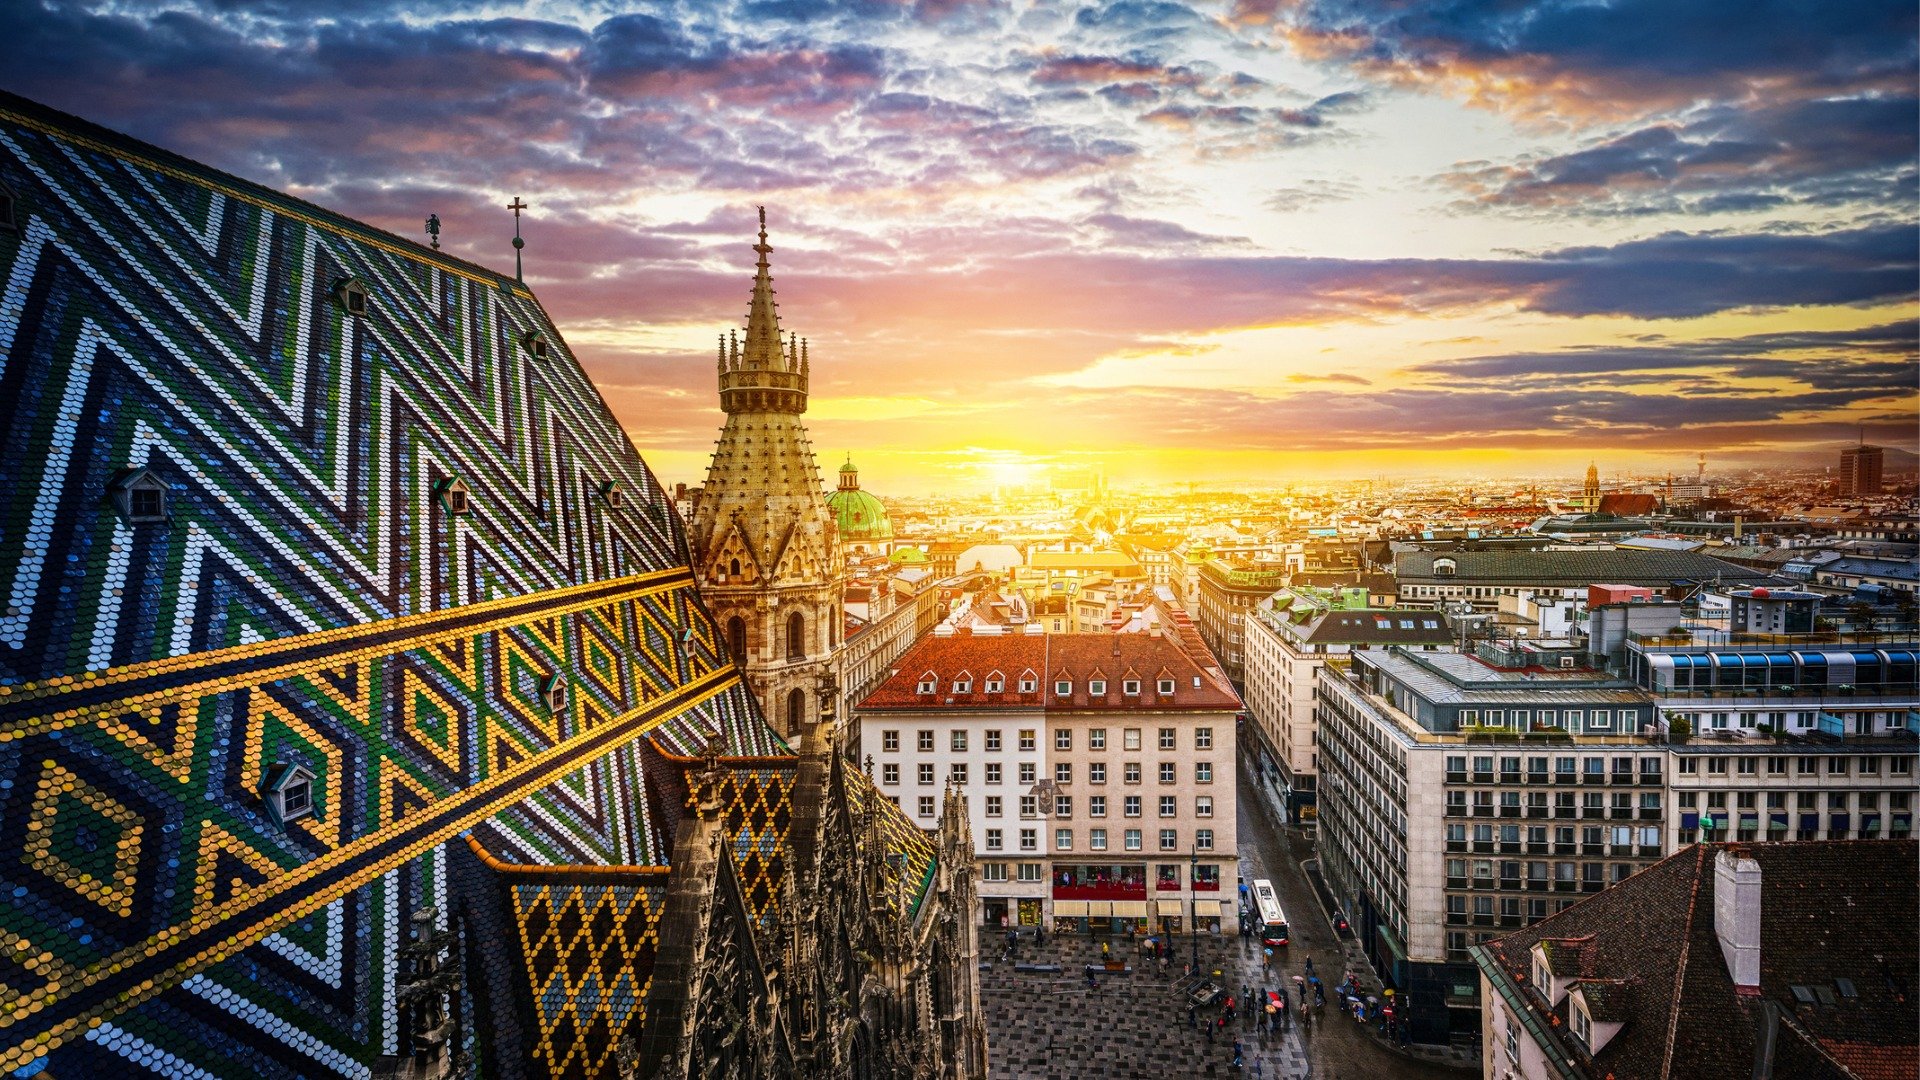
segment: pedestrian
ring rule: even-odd
[[[1311,954],[1306,958],[1305,965],[1305,971],[1308,976],[1312,976],[1314,973],[1314,966]]]
[[[1215,1042],[1215,1029],[1213,1024],[1209,1023],[1205,1027],[1206,1038],[1210,1045]]]
[[[1099,987],[1097,978],[1093,973],[1088,972],[1087,977],[1088,987],[1088,991],[1090,995],[1096,994]]]
[[[1035,931],[1035,944],[1036,948],[1044,945],[1045,940],[1044,929],[1036,924]]]
[[[1243,1068],[1244,1052],[1243,1046],[1240,1040],[1236,1039],[1233,1044],[1233,1067],[1238,1068]]]
[[[1101,957],[1103,962],[1109,958],[1110,952],[1108,943],[1102,940],[1101,947]]]
[[[1187,1007],[1187,1013],[1190,1029],[1197,1029],[1198,1025],[1197,1018],[1197,1011],[1195,1007],[1191,1005]]]

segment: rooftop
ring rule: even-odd
[[[1758,992],[1735,988],[1715,928],[1715,856],[1730,845],[1695,845],[1539,923],[1471,951],[1501,999],[1525,1011],[1562,1060],[1574,1062],[1574,1076],[1672,1078],[1850,1076],[1868,1080],[1911,1080],[1920,1066],[1916,1043],[1920,1012],[1912,993],[1920,954],[1915,884],[1920,843],[1887,841],[1804,841],[1736,845],[1761,868]],[[1571,1036],[1564,1002],[1551,1008],[1531,984],[1531,947],[1549,939],[1582,939],[1572,977],[1601,983],[1606,1012],[1624,1027],[1594,1055]]]
[[[1240,701],[1214,669],[1203,668],[1174,638],[1158,634],[1071,633],[1044,635],[961,635],[924,637],[897,660],[887,676],[859,706],[860,710],[983,708],[1035,710],[1239,710]],[[1073,693],[1062,697],[1053,693],[1055,681],[1070,681]],[[1104,695],[1090,695],[1088,685],[1096,679],[1107,683]],[[1126,695],[1124,684],[1131,679],[1141,682],[1138,694]],[[987,693],[986,683],[995,677],[1003,683],[1001,692]],[[1034,691],[1019,693],[1022,678],[1034,680]],[[1159,693],[1162,680],[1173,680],[1172,693]],[[920,687],[931,675],[934,691],[922,694]]]
[[[1616,549],[1533,550],[1508,548],[1495,550],[1401,551],[1395,559],[1395,573],[1401,583],[1467,581],[1583,587],[1597,582],[1664,587],[1685,582],[1715,581],[1766,584],[1772,575],[1694,552]],[[1435,574],[1436,560],[1453,560],[1453,574]]]

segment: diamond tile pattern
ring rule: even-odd
[[[0,806],[0,1004],[0,1071],[254,1077],[363,1075],[400,1045],[393,992],[408,914],[431,903],[449,915],[448,841],[469,828],[500,859],[524,864],[645,866],[666,860],[638,742],[695,747],[718,728],[738,753],[778,757],[788,750],[759,719],[694,591],[677,520],[656,482],[530,292],[521,283],[7,94],[0,94],[0,180],[17,198],[18,227],[0,234]],[[312,772],[311,813],[280,826],[261,801],[262,778],[278,762]],[[464,929],[480,966],[521,971],[513,928],[475,907]],[[594,1017],[627,992],[598,979],[571,987]],[[132,484],[158,485],[161,512],[134,514]],[[483,1059],[488,1024],[468,1030]]]

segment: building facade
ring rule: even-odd
[[[1884,453],[1883,447],[1863,445],[1845,448],[1840,455],[1839,479],[1840,493],[1845,496],[1879,495],[1883,485]]]
[[[1352,653],[1349,664],[1324,667],[1319,678],[1320,732],[1319,848],[1329,885],[1382,978],[1404,994],[1416,1042],[1443,1043],[1479,1030],[1481,1016],[1468,946],[1553,913],[1650,863],[1662,853],[1666,812],[1664,753],[1638,733],[1653,715],[1653,699],[1624,680],[1596,671],[1507,671],[1460,653],[1417,653],[1396,647]]]
[[[1210,558],[1199,564],[1194,581],[1193,597],[1197,604],[1189,603],[1203,639],[1219,660],[1229,679],[1238,687],[1243,682],[1246,650],[1244,622],[1248,613],[1261,601],[1285,586],[1288,576],[1282,571],[1236,567],[1222,559]]]
[[[1213,930],[1231,919],[1237,862],[1234,719],[1240,704],[1217,671],[1201,665],[1173,640],[1158,634],[1061,634],[929,636],[900,658],[892,674],[858,707],[859,742],[879,789],[917,820],[929,819],[931,788],[948,783],[965,797],[974,820],[982,920],[987,926],[1043,925],[1060,932],[1105,929]]]
[[[1371,608],[1366,589],[1323,590],[1295,587],[1261,601],[1243,620],[1245,652],[1243,695],[1253,737],[1260,740],[1258,760],[1278,773],[1288,819],[1299,824],[1315,820],[1315,791],[1318,768],[1318,726],[1315,702],[1319,671],[1329,660],[1360,650],[1396,644],[1426,651],[1451,645],[1453,633],[1444,615],[1432,611]]]

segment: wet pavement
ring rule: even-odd
[[[1174,936],[1166,965],[1141,955],[1139,942],[1122,936],[1049,938],[1036,948],[1030,933],[1022,938],[1011,963],[1003,957],[1004,936],[983,930],[981,986],[988,1022],[991,1077],[1043,1080],[1094,1077],[1109,1080],[1227,1076],[1282,1080],[1310,1077],[1320,1080],[1458,1080],[1479,1073],[1477,1061],[1466,1068],[1407,1055],[1338,1010],[1330,991],[1351,963],[1325,916],[1301,863],[1314,857],[1310,840],[1301,830],[1279,825],[1241,769],[1238,828],[1243,880],[1271,879],[1291,920],[1293,944],[1276,952],[1273,970],[1263,979],[1259,944],[1228,932],[1198,937],[1202,973],[1220,972],[1236,999],[1248,988],[1291,986],[1309,956],[1329,992],[1329,1003],[1306,1020],[1263,1031],[1242,1014],[1224,1031],[1217,1026],[1220,1008],[1200,1009],[1196,1018],[1216,1022],[1211,1043],[1188,1019],[1182,976],[1194,953],[1193,936]],[[1098,973],[1091,987],[1082,968],[1099,963],[1101,942],[1130,964],[1130,974]],[[1016,970],[1016,964],[1058,964],[1059,973]],[[1234,1068],[1234,1040],[1242,1042],[1242,1068]]]

